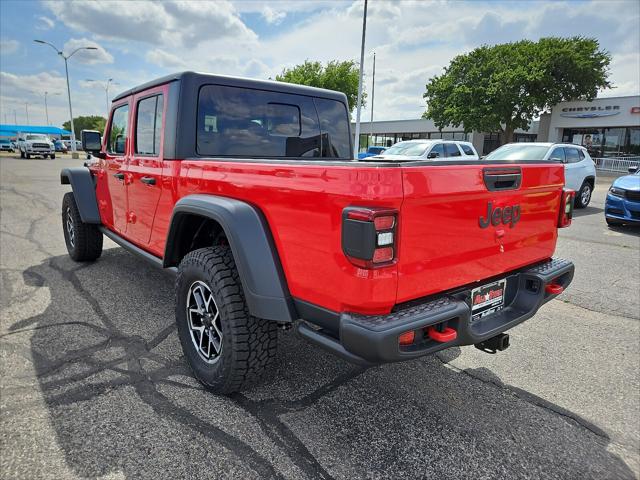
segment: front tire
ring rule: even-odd
[[[31,155],[27,153],[25,153],[25,157],[26,159],[30,159],[31,157]]]
[[[584,181],[579,191],[576,196],[575,205],[576,208],[583,208],[587,207],[590,202],[592,194],[593,189],[591,185],[588,181]]]
[[[81,219],[80,214],[72,191],[64,194],[62,205],[62,220],[65,243],[69,254],[72,259],[77,262],[92,261],[100,257],[103,246],[103,236],[97,225],[84,223]]]
[[[25,158],[25,154],[21,149],[20,151],[20,158],[23,159]]]
[[[277,328],[276,323],[251,316],[248,310],[238,272],[230,248],[226,246],[216,246],[192,251],[185,256],[179,266],[175,289],[176,295],[175,310],[178,332],[183,351],[196,378],[208,389],[216,393],[227,394],[243,389],[260,379],[271,364],[277,352]]]
[[[51,160],[55,160],[56,156],[55,154],[51,154],[50,156]]]

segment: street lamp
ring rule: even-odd
[[[81,50],[97,50],[97,48],[88,46],[86,47],[80,47],[76,49],[68,55],[63,55],[65,54],[51,43],[36,39],[34,42],[42,44],[48,45],[56,51],[56,53],[64,59],[65,65],[66,80],[67,86],[70,115],[71,137],[71,146],[72,152],[76,152],[76,142],[74,128],[72,108],[70,89],[68,69],[68,59],[72,57],[76,53]]]
[[[104,84],[105,93],[106,97],[106,107],[107,117],[108,119],[110,107],[109,106],[109,88],[110,84],[113,85],[119,85],[119,83],[115,82],[114,82],[112,78],[109,78]],[[99,83],[99,84],[103,82],[101,82],[91,79],[86,79],[87,82]]]
[[[30,103],[26,102],[25,103],[26,119],[27,125],[30,125],[29,118],[28,106],[29,104]]]
[[[49,126],[50,125],[49,120],[48,111],[47,98],[48,92],[46,91],[45,90],[44,95],[45,110],[46,116],[47,126]],[[61,95],[58,93],[53,93],[50,95]]]

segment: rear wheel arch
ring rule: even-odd
[[[277,251],[274,244],[269,227],[261,212],[255,207],[243,201],[218,196],[197,194],[184,197],[177,202],[173,212],[167,237],[163,262],[164,267],[176,267],[189,252],[199,248],[228,244],[238,269],[246,300],[251,314],[256,317],[269,320],[290,322],[297,318]]]

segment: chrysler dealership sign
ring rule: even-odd
[[[617,105],[609,105],[605,106],[598,106],[576,107],[568,107],[562,108],[562,112],[559,116],[571,118],[591,118],[611,116],[616,115],[620,113],[620,107]]]

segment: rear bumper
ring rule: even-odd
[[[344,313],[339,316],[339,338],[312,328],[303,322],[298,325],[300,335],[327,350],[352,362],[365,365],[408,360],[451,347],[476,344],[495,336],[519,324],[533,316],[542,305],[555,297],[558,293],[549,293],[546,288],[550,284],[558,285],[564,289],[571,283],[574,273],[574,264],[562,259],[553,259],[532,267],[505,275],[507,280],[504,308],[497,313],[472,321],[470,297],[471,288],[454,292],[408,308],[396,311],[388,315],[372,316]],[[435,341],[426,334],[426,329],[433,326],[445,326],[456,330],[456,339],[444,342]],[[399,346],[399,335],[409,331],[415,331],[414,344]]]

